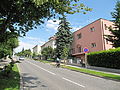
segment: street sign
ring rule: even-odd
[[[85,47],[84,49],[84,53],[88,53],[89,51],[89,49]]]

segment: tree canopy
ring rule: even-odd
[[[22,49],[22,51],[15,54],[18,56],[23,56],[28,57],[32,56],[32,53],[30,49],[25,49],[27,50]]]
[[[58,31],[56,34],[56,47],[57,45],[56,50],[56,55],[59,59],[63,59],[67,58],[70,46],[71,43],[73,39],[72,36],[72,32],[69,30],[71,29],[70,24],[71,23],[67,22],[66,18],[63,14],[63,17],[59,19],[61,20],[59,24]]]
[[[0,42],[10,37],[15,37],[16,35],[20,36],[24,36],[28,31],[34,28],[36,28],[36,26],[41,24],[44,23],[45,18],[46,19],[50,19],[52,17],[56,18],[55,17],[60,15],[61,14],[65,13],[70,14],[72,14],[76,12],[81,12],[85,13],[87,11],[91,11],[91,9],[87,7],[83,4],[82,3],[78,4],[75,3],[81,0],[2,0],[4,1],[0,1]],[[7,31],[9,31],[10,34],[9,35]],[[3,39],[2,37],[7,37]]]
[[[51,60],[53,58],[54,54],[54,49],[52,47],[48,46],[48,47],[43,48],[42,52],[41,50],[42,57],[46,60],[50,58]]]
[[[12,56],[13,52],[13,49],[17,47],[18,47],[19,43],[18,38],[11,38],[6,41],[2,43],[0,43],[0,58],[1,58],[5,57],[9,55],[10,56]]]
[[[112,35],[107,35],[107,40],[111,42],[112,42],[113,47],[120,47],[120,1],[117,1],[115,8],[115,11],[111,13],[113,18],[114,18],[113,22],[114,20],[114,27],[109,27],[109,31],[110,31]]]

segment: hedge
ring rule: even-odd
[[[107,50],[96,52],[92,52],[87,54],[87,61],[89,65],[94,66],[102,67],[111,68],[120,69],[120,48],[118,48],[114,49]]]

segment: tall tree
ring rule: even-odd
[[[59,59],[63,59],[67,58],[70,45],[72,41],[72,32],[69,30],[71,29],[70,24],[71,23],[67,22],[66,18],[63,14],[63,17],[59,19],[61,20],[59,24],[58,31],[56,34],[56,47],[57,45],[56,50],[56,55]]]
[[[1,41],[5,42],[3,41],[10,38],[8,37],[15,37],[17,35],[26,35],[24,34],[35,27],[36,29],[36,26],[41,24],[45,22],[43,21],[46,19],[50,19],[51,17],[55,17],[54,18],[60,14],[64,13],[65,12],[69,14],[72,14],[76,12],[81,12],[85,13],[86,11],[90,11],[91,9],[87,7],[83,4],[77,4],[75,3],[81,0],[3,0],[1,1],[0,2],[0,43]],[[72,6],[71,2],[75,2],[74,3]],[[7,32],[8,30],[9,32],[9,33]]]
[[[114,27],[109,27],[109,31],[111,32],[111,35],[105,35],[107,36],[107,40],[111,42],[112,42],[113,47],[116,47],[114,48],[119,47],[120,47],[120,1],[117,1],[115,8],[115,11],[111,13],[111,14],[114,19],[113,22],[114,20]]]

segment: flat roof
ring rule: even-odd
[[[100,19],[105,20],[111,22],[112,22],[112,20],[102,19],[104,18],[100,18],[96,20],[85,26],[81,28],[74,32],[73,33],[73,34],[78,31],[86,27],[91,24],[95,23],[97,21],[102,20]]]

